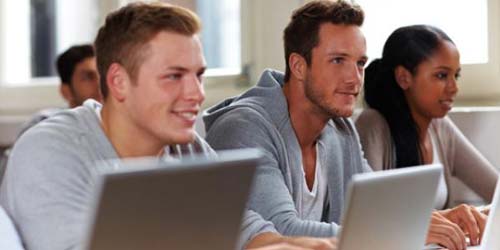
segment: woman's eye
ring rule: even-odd
[[[446,79],[448,75],[445,73],[439,73],[435,76],[437,76],[437,78],[442,79]]]

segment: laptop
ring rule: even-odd
[[[499,206],[500,200],[500,181],[497,181],[497,185],[496,187],[494,196],[491,205],[490,210],[485,229],[481,244],[480,246],[469,247],[466,249],[475,250],[500,250],[500,204]]]
[[[347,194],[346,206],[343,214],[338,249],[343,250],[377,249],[392,250],[398,250],[402,249],[417,250],[423,249],[440,177],[442,173],[442,166],[438,164],[411,167],[354,175],[349,187]]]
[[[103,175],[100,187],[100,193],[97,195],[85,249],[94,250],[105,250],[114,249],[127,250],[146,249],[150,250],[169,249],[209,249],[234,250],[238,239],[242,217],[251,185],[254,172],[261,156],[258,150],[247,149],[223,152],[217,158],[195,157],[174,162],[167,162],[156,160],[125,161],[119,163],[121,171]]]

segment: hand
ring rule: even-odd
[[[290,237],[282,236],[278,234],[274,233],[263,233],[253,238],[247,245],[247,250],[336,250],[336,238],[323,238],[301,237]]]
[[[322,238],[300,237],[286,237],[285,241],[293,245],[304,247],[315,250],[336,250],[337,242],[336,238]]]
[[[454,208],[441,211],[437,212],[439,213],[450,221],[458,225],[469,237],[472,246],[479,245],[483,235],[487,219],[487,215],[483,214],[479,210],[472,206],[463,204]]]
[[[489,205],[477,207],[475,208],[477,209],[482,213],[488,216],[490,212],[491,208],[491,204]]]
[[[427,237],[426,244],[438,244],[450,250],[462,250],[466,249],[465,233],[463,232],[457,224],[453,223],[447,219],[438,212],[433,212]]]

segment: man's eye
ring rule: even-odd
[[[343,62],[345,60],[343,58],[340,57],[334,58],[330,61],[335,64],[339,64]]]
[[[168,74],[166,78],[170,80],[178,80],[182,78],[182,74]]]
[[[366,63],[366,61],[364,60],[360,60],[362,61],[358,61],[358,63],[357,63],[359,67],[365,67]]]

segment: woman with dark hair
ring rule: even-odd
[[[435,163],[441,163],[444,168],[444,175],[440,181],[435,206],[436,210],[445,208],[448,202],[449,181],[452,176],[457,177],[488,202],[492,199],[498,174],[494,167],[476,150],[446,115],[451,108],[458,90],[457,81],[460,75],[460,66],[459,53],[453,41],[442,31],[435,27],[424,25],[414,25],[400,28],[393,32],[385,43],[382,58],[374,60],[366,69],[365,76],[364,98],[369,107],[362,112],[356,122],[366,159],[374,170],[382,170]],[[454,223],[465,232],[470,233],[464,222],[464,216],[472,216],[470,221],[477,222],[480,236],[484,217],[472,206],[462,205],[457,208],[440,211],[433,214],[428,242],[432,240],[432,232],[438,230],[444,219]],[[479,237],[470,241],[474,244],[479,243]],[[446,246],[445,242],[436,242]]]

